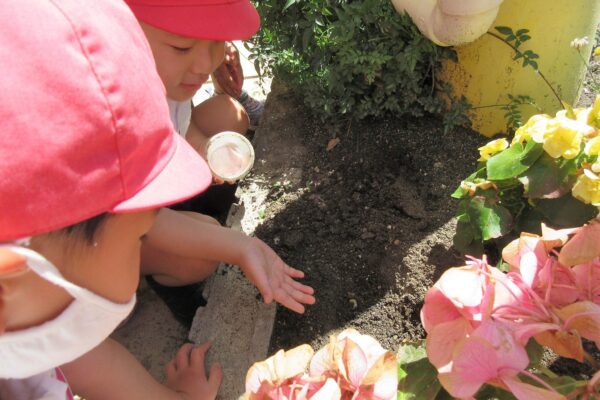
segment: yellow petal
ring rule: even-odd
[[[494,140],[479,148],[480,153],[480,157],[478,161],[486,161],[493,155],[497,153],[502,151],[508,147],[508,141],[504,138],[500,139]]]

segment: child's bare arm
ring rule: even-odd
[[[274,300],[296,312],[304,313],[304,304],[313,304],[315,301],[312,288],[295,280],[304,277],[303,272],[288,266],[270,247],[260,240],[231,229],[203,222],[179,212],[168,209],[161,209],[153,226],[147,236],[146,243],[164,251],[184,257],[217,261],[221,261],[239,266],[247,277],[260,291],[264,299],[268,303]]]
[[[207,379],[204,368],[204,355],[210,344],[206,343],[192,351],[192,344],[187,344],[183,346],[173,360],[167,366],[167,385],[163,385],[156,381],[126,349],[115,341],[109,338],[92,350],[81,357],[61,367],[73,391],[88,400],[102,399],[121,400],[210,400],[215,399],[222,378],[222,374],[219,366],[213,366]]]

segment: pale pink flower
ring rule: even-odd
[[[444,272],[440,278],[428,292],[425,297],[424,305],[421,311],[421,320],[427,332],[431,331],[436,324],[450,321],[460,317],[477,323],[482,321],[490,315],[493,306],[494,290],[494,283],[490,277],[490,268],[485,260],[470,258],[465,266],[452,268]]]
[[[593,262],[572,266],[572,273],[573,273],[580,300],[588,300],[600,305],[600,259],[596,258]]]
[[[346,329],[336,337],[332,337],[330,343],[316,353],[310,363],[309,372],[311,377],[325,376],[330,377],[337,377],[337,381],[343,393],[352,393],[352,399],[392,400],[396,398],[397,388],[397,367],[396,358],[394,354],[382,348],[378,342],[370,336],[361,334],[353,329]]]
[[[297,347],[286,352],[279,350],[276,354],[261,362],[256,363],[248,370],[246,378],[246,389],[245,398],[249,400],[262,400],[266,399],[279,400],[283,400],[300,399],[301,392],[306,393],[308,384],[301,379],[307,368],[314,351],[310,346],[305,344]]]
[[[512,335],[511,330],[508,326],[500,322],[489,319],[484,322],[476,329],[455,349],[455,355],[452,362],[439,371],[439,379],[446,390],[453,396],[459,398],[472,398],[483,384],[487,383],[510,389],[518,400],[545,399],[563,399],[564,397],[555,392],[543,389],[521,382],[518,378],[518,374],[524,372],[529,362],[525,348],[519,344]]]

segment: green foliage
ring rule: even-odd
[[[512,28],[504,26],[498,26],[494,28],[503,36],[502,40],[511,46],[515,52],[514,60],[522,59],[522,67],[530,66],[537,71],[538,69],[538,65],[536,59],[539,59],[539,55],[531,50],[520,51],[520,46],[527,41],[531,39],[528,29],[519,29],[515,32],[513,32]]]
[[[521,106],[528,105],[537,109],[535,110],[541,111],[541,110],[532,97],[524,95],[519,95],[515,96],[508,94],[509,101],[510,102],[500,107],[505,111],[505,119],[506,117],[508,131],[513,131],[523,125],[521,109]]]
[[[437,370],[429,361],[426,354],[424,342],[413,344],[408,344],[401,346],[397,354],[398,366],[398,382],[399,380],[397,400],[407,400],[411,399],[418,400],[438,399],[440,394],[443,390],[440,383],[437,378]]]
[[[435,81],[435,71],[441,60],[455,55],[450,49],[438,47],[421,35],[408,16],[398,14],[389,1],[373,0],[254,0],[262,20],[261,30],[252,40],[252,57],[257,67],[281,80],[295,93],[301,96],[314,113],[324,120],[333,121],[341,117],[361,119],[370,116],[381,116],[386,114],[419,116],[426,112],[441,113],[445,106],[437,92],[445,89]],[[462,123],[460,117],[465,107],[460,101],[447,118],[447,125]]]

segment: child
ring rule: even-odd
[[[228,95],[219,95],[212,97],[193,107],[191,101],[193,96],[223,62],[225,57],[225,41],[250,38],[259,28],[259,15],[248,0],[199,0],[183,2],[172,0],[155,1],[151,0],[126,0],[142,26],[154,55],[158,72],[165,86],[172,118],[176,128],[200,154],[204,155],[206,143],[212,135],[227,130],[245,134],[249,125],[248,117],[242,105]],[[226,65],[233,65],[232,55],[230,51]],[[221,67],[219,77],[225,82],[223,69]],[[235,70],[237,84],[241,84],[240,77]]]
[[[259,29],[259,15],[249,0],[196,0],[184,2],[173,0],[126,0],[142,26],[153,52],[158,72],[165,86],[171,107],[177,101],[177,116],[189,114],[178,112],[188,108],[192,114],[188,129],[177,117],[173,123],[186,133],[186,138],[201,154],[210,135],[225,130],[236,130],[244,134],[247,125],[241,124],[243,111],[237,102],[228,96],[215,96],[191,110],[191,97],[223,61],[226,40],[247,39]],[[260,240],[220,226],[217,221],[207,216],[191,212],[179,212],[168,209],[162,209],[142,249],[142,273],[152,276],[151,285],[164,296],[175,297],[162,286],[177,287],[193,284],[204,279],[213,273],[220,261],[239,266],[252,283],[260,290],[265,302],[276,301],[296,312],[304,313],[304,304],[314,304],[313,289],[287,278],[283,280],[275,274],[289,268],[270,247]],[[166,302],[179,320],[189,325],[198,305],[202,305],[202,298],[196,304],[193,286],[186,286],[186,296]],[[294,273],[291,277],[300,278],[302,274]],[[209,106],[212,111],[204,112]]]
[[[125,349],[107,337],[132,309],[139,277],[140,248],[155,221],[158,207],[181,201],[206,189],[211,179],[207,165],[172,129],[162,88],[143,34],[127,7],[118,0],[21,0],[4,4],[0,9],[0,59],[16,61],[0,64],[2,132],[0,136],[0,292],[0,399],[70,399],[69,386],[87,399],[215,399],[222,372],[217,364],[205,375],[204,355],[210,345],[184,345],[167,368],[167,384],[158,384]],[[270,276],[297,275],[298,271],[286,269]]]

